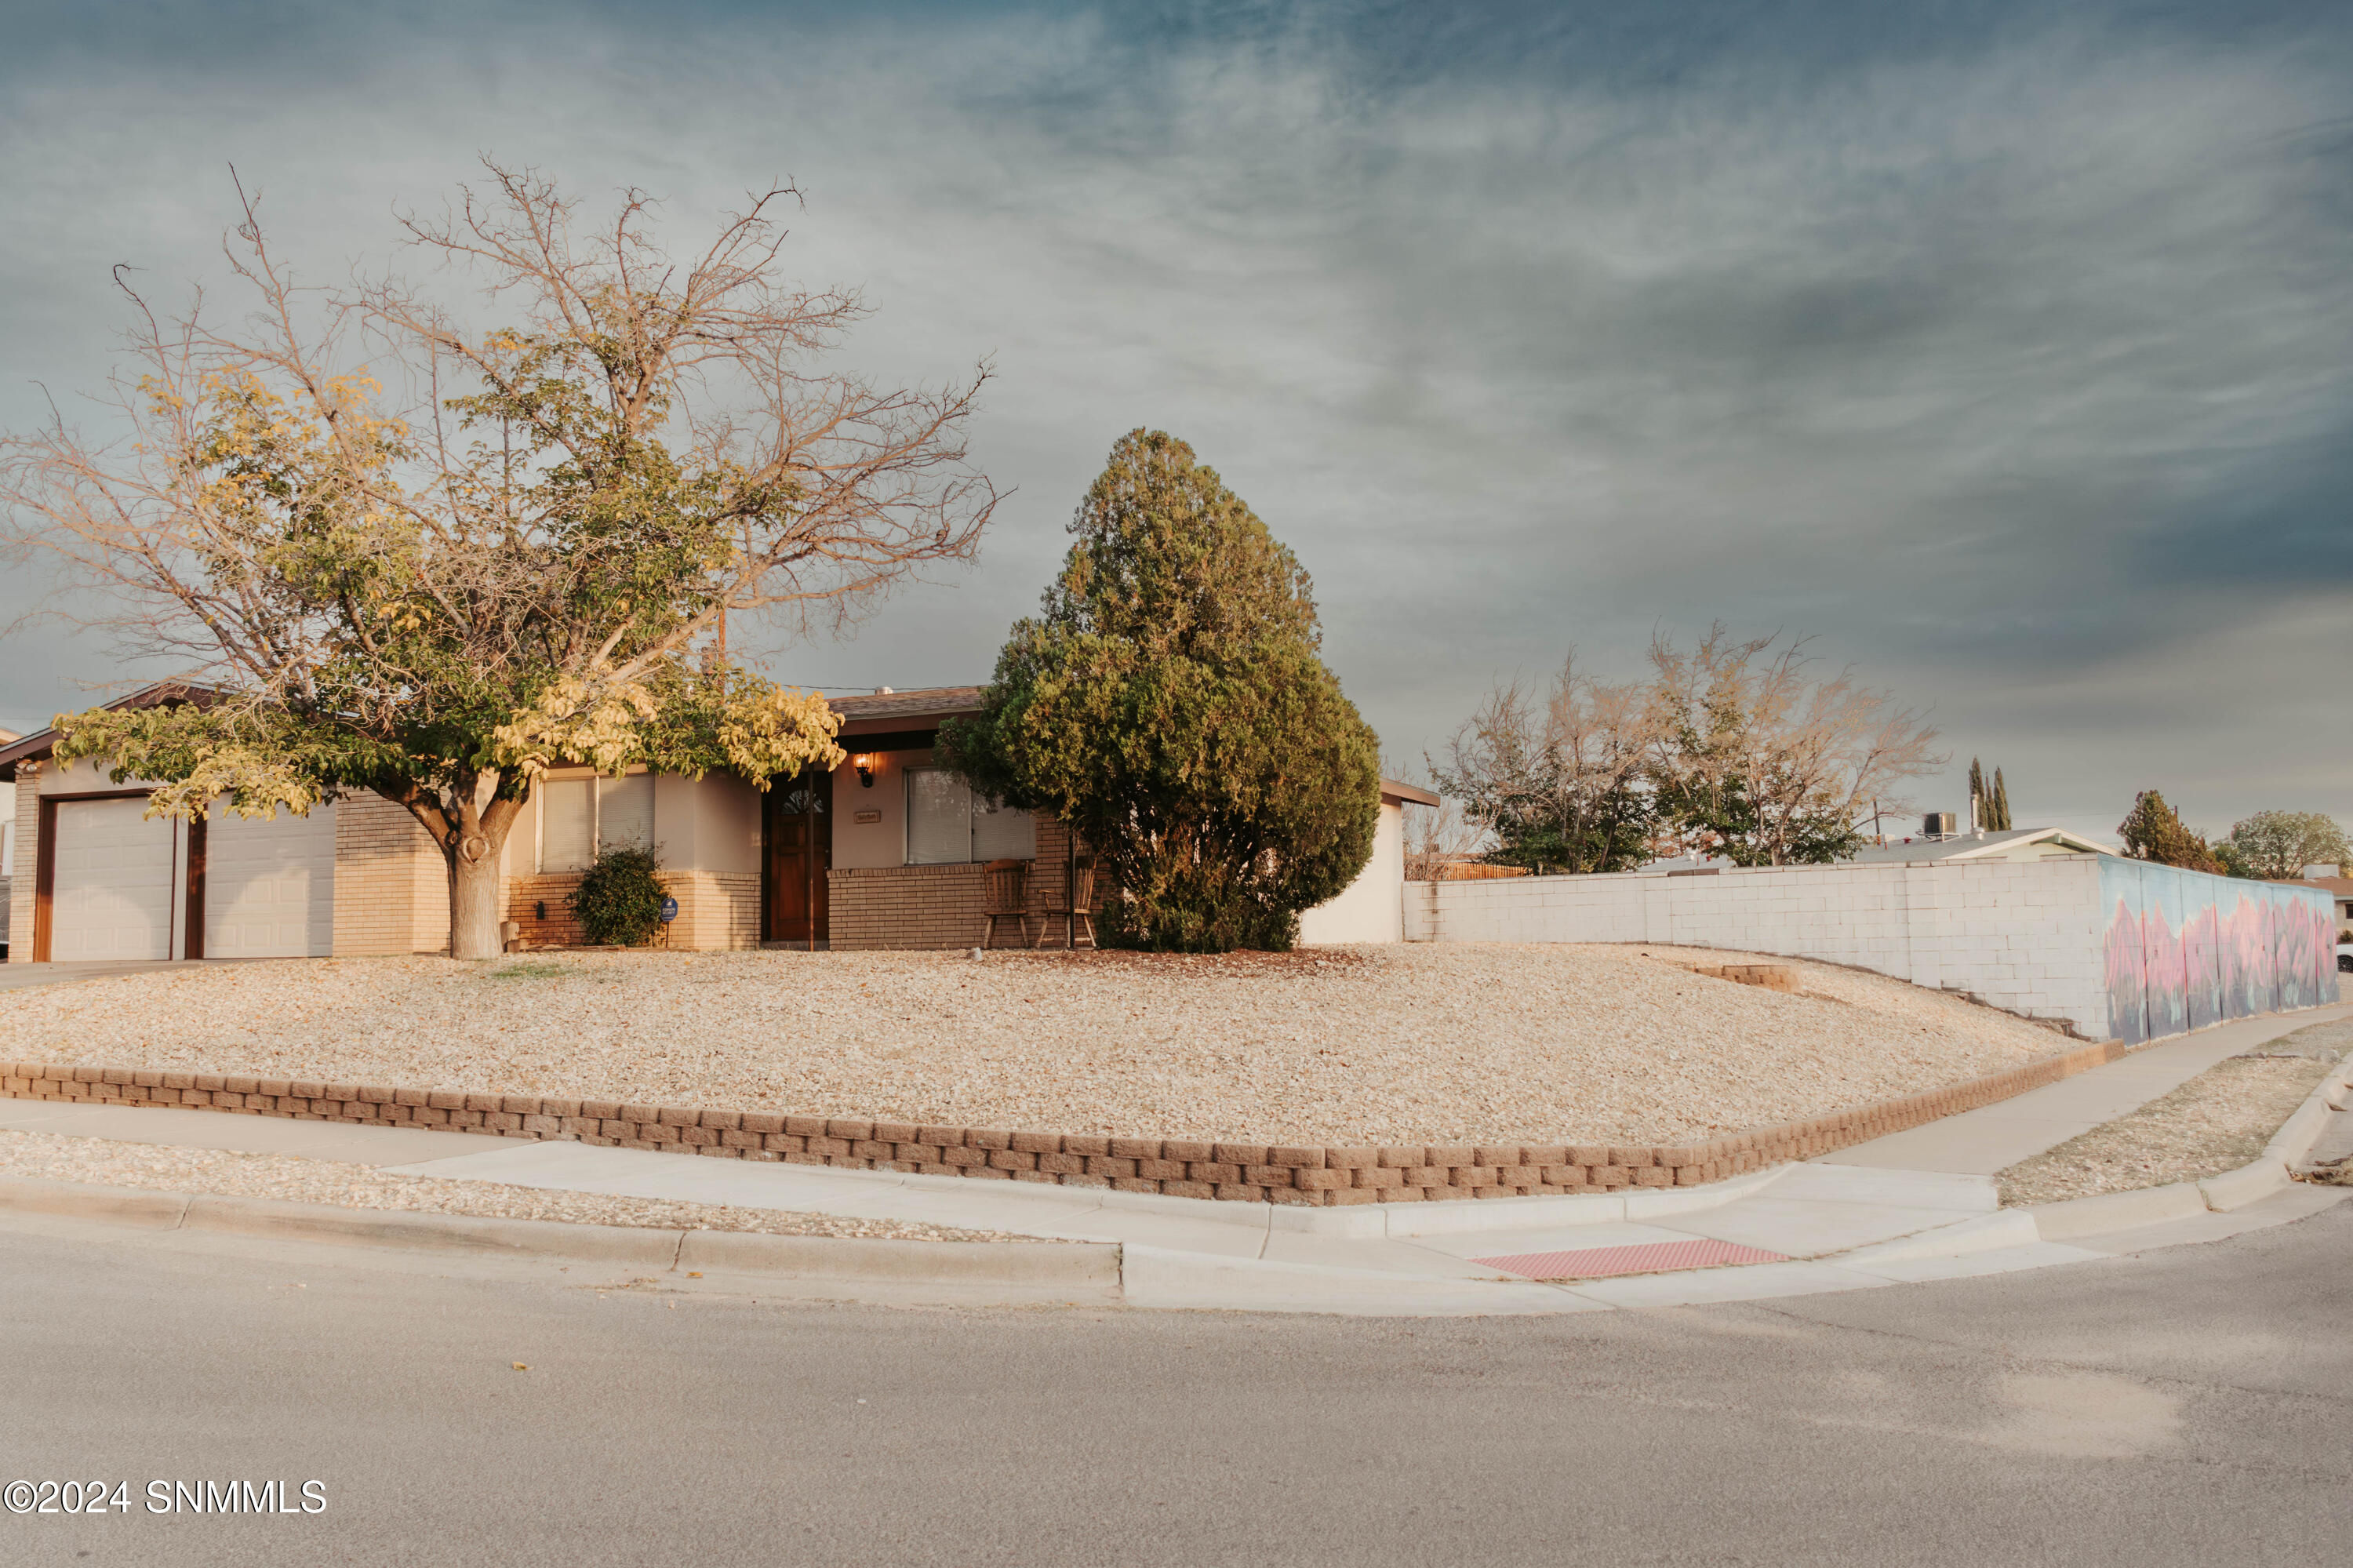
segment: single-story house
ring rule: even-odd
[[[707,950],[805,942],[844,949],[977,947],[986,936],[984,864],[997,858],[1029,861],[1027,935],[1036,938],[1070,872],[1072,835],[1055,820],[995,805],[934,764],[933,747],[941,720],[979,708],[979,687],[955,687],[836,699],[846,760],[829,773],[776,782],[764,793],[733,774],[597,776],[588,768],[550,769],[516,822],[503,852],[507,910],[522,948],[563,947],[581,940],[566,899],[600,845],[652,848],[678,911],[665,936],[671,947]],[[115,784],[88,761],[56,767],[54,731],[0,745],[0,779],[18,784],[14,817],[21,865],[13,888],[14,961],[404,954],[447,950],[448,922],[444,862],[427,834],[402,808],[372,794],[351,795],[302,816],[246,821],[217,805],[201,823],[144,819],[149,784]],[[1430,792],[1384,779],[1375,856],[1355,885],[1302,918],[1303,940],[1320,943],[1402,940],[1403,806],[1437,803]],[[181,699],[185,689],[157,686],[122,700],[125,706]]]
[[[10,928],[11,884],[15,847],[15,787],[12,781],[0,782],[0,960],[5,958]],[[0,749],[20,738],[15,732],[0,727]]]
[[[2116,853],[2112,848],[2059,828],[1976,831],[1947,836],[1909,836],[1860,848],[1846,858],[1852,863],[1921,863],[1936,862],[2012,863]]]
[[[2344,868],[2335,866],[2307,866],[2296,885],[2319,888],[2329,895],[2334,904],[2339,943],[2353,940],[2353,880],[2338,874]]]
[[[2058,827],[2018,830],[1978,830],[1966,833],[1906,836],[1862,845],[1836,864],[1858,864],[1974,863],[2017,863],[2116,853],[2113,849]],[[1723,857],[1685,856],[1656,861],[1639,868],[1643,871],[1689,874],[1730,869],[1736,863]]]

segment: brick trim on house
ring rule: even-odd
[[[830,869],[828,874],[829,945],[834,950],[935,949],[980,947],[986,936],[984,868],[980,862],[939,864]],[[1075,837],[1065,824],[1048,813],[1035,816],[1036,851],[1027,890],[1028,918],[1023,938],[1025,944],[1037,938],[1053,893],[1062,887]],[[1047,945],[1060,945],[1066,933],[1059,919],[1046,937]],[[1101,908],[1104,888],[1099,873],[1092,906]]]
[[[371,791],[353,791],[336,801],[335,870],[332,952],[336,956],[397,956],[418,952],[447,952],[449,927],[448,874],[442,855],[430,834],[405,807]]]
[[[657,872],[656,880],[679,905],[679,915],[660,941],[670,948],[701,951],[757,948],[759,941],[761,879],[758,873],[723,873],[688,870]],[[573,873],[512,874],[507,878],[507,917],[518,925],[520,948],[533,950],[581,946],[586,939],[568,903],[584,874]]]
[[[1181,1197],[1323,1206],[1696,1186],[1785,1161],[1802,1160],[1999,1101],[2123,1057],[2126,1045],[2105,1041],[1957,1086],[1684,1146],[1497,1146],[1287,1147],[1219,1141],[1062,1134],[563,1098],[255,1078],[245,1075],[26,1063],[0,1064],[0,1097],[163,1106],[359,1124],[405,1126],[724,1157],[1113,1189]]]

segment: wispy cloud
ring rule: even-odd
[[[771,7],[631,13],[170,10],[100,47],[82,12],[29,29],[4,79],[0,322],[12,345],[0,418],[31,417],[25,380],[94,381],[116,260],[169,277],[202,268],[226,210],[227,161],[266,186],[280,229],[322,271],[386,241],[391,202],[434,200],[482,149],[545,165],[585,189],[636,183],[667,195],[681,228],[779,173],[810,190],[797,257],[811,280],[861,281],[881,313],[851,352],[880,374],[936,377],[989,354],[1003,373],[977,450],[1021,493],[979,573],[909,597],[851,645],[797,653],[807,678],[902,683],[975,673],[1060,555],[1060,522],[1119,430],[1145,422],[1184,433],[1306,557],[1324,599],[1331,656],[1396,752],[1437,737],[1495,673],[1549,666],[1567,645],[1630,663],[1655,624],[1800,628],[1938,711],[1962,748],[1999,755],[2043,813],[2105,827],[2140,782],[2164,782],[2211,819],[2278,801],[2262,758],[2353,762],[2353,743],[2317,733],[2353,576],[2342,498],[2353,475],[2353,90],[2346,21],[2322,9],[2214,16],[2019,8],[1637,7],[1598,24],[1544,8],[1208,7],[1155,12],[955,7],[801,16]],[[13,646],[0,659],[0,716],[39,717],[98,653]],[[2225,726],[2247,744],[2226,757],[2197,738]]]

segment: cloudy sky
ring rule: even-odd
[[[1957,759],[1920,803],[1958,810],[1968,756],[2005,768],[2020,820],[2110,834],[2137,787],[2159,786],[2208,832],[2267,805],[2353,814],[2353,10],[2327,5],[1211,5],[1182,6],[9,4],[0,116],[0,427],[37,422],[42,393],[96,387],[124,313],[107,270],[126,261],[154,287],[216,279],[235,164],[289,254],[322,281],[391,252],[395,206],[436,203],[487,154],[541,166],[584,194],[645,186],[682,243],[750,188],[788,175],[807,193],[787,257],[801,281],[860,285],[877,312],[842,362],[873,375],[937,382],[990,355],[999,375],[972,437],[976,460],[1014,494],[974,569],[906,590],[848,641],[790,650],[776,673],[837,688],[976,680],[1054,568],[1071,506],[1122,430],[1146,424],[1182,434],[1302,556],[1316,578],[1332,662],[1395,757],[1436,746],[1497,678],[1548,673],[1570,646],[1599,671],[1633,673],[1653,629],[1810,632],[1819,653],[1931,710]],[[123,674],[101,644],[47,632],[0,641],[0,726],[25,730]],[[0,579],[0,620],[39,599],[37,575]]]

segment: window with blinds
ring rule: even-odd
[[[633,849],[649,852],[653,849],[654,778],[649,772],[597,780],[597,841],[599,853],[618,849]]]
[[[541,815],[540,872],[546,873],[577,872],[587,868],[594,857],[594,779],[543,779],[539,787]]]
[[[965,784],[944,769],[914,767],[906,770],[907,864],[962,863],[999,859],[1031,859],[1036,855],[1035,822],[1030,814],[976,795]]]
[[[654,848],[654,778],[649,772],[617,779],[579,778],[542,779],[536,792],[541,816],[538,870],[545,874],[585,871],[602,851],[626,848],[650,851]]]

